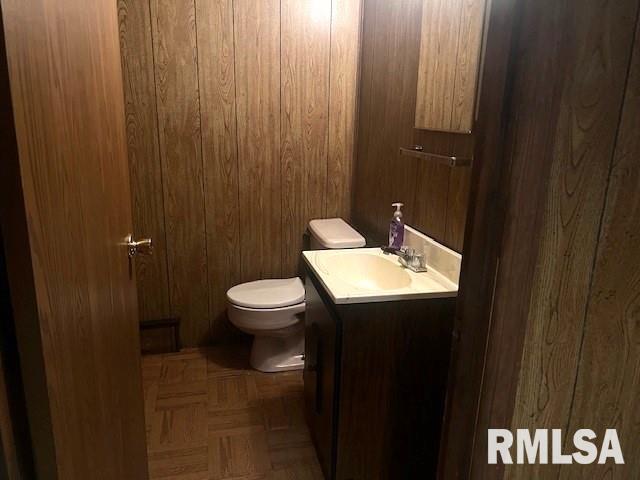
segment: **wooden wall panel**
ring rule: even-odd
[[[233,1],[229,0],[197,1],[198,62],[200,83],[200,95],[205,191],[205,209],[207,237],[207,256],[209,287],[209,308],[212,325],[212,335],[214,339],[222,338],[228,324],[225,320],[226,304],[226,290],[240,280],[240,224],[238,198],[239,190],[236,132],[235,81],[233,18]]]
[[[414,223],[424,231],[457,251],[462,251],[463,240],[470,183],[469,179],[471,171],[469,167],[452,168],[439,164],[427,161],[419,161],[416,178],[416,197],[414,202],[415,210]],[[446,155],[456,155],[464,157],[473,157],[473,136],[450,133],[421,130],[414,130],[413,144],[426,145],[430,152]]]
[[[573,389],[579,362],[580,345],[589,295],[589,288],[616,135],[631,47],[629,40],[633,35],[637,1],[624,1],[611,4],[592,2],[576,11],[573,27],[566,30],[561,44],[566,45],[567,66],[553,145],[551,172],[548,181],[535,274],[533,278],[530,305],[522,314],[529,315],[522,357],[522,368],[516,394],[516,406],[512,422],[513,428],[555,428],[566,426],[574,395]],[[514,466],[507,469],[509,478],[527,478],[555,473],[559,466]],[[606,44],[610,52],[607,62],[594,62],[593,52],[600,51]],[[510,293],[502,300],[497,297],[495,309],[511,304]],[[513,311],[503,313],[508,319],[517,318]],[[594,99],[585,104],[584,98]],[[478,452],[478,463],[482,453]]]
[[[357,100],[359,73],[360,37],[361,31],[362,0],[332,0],[331,13],[331,41],[329,99],[329,149],[327,175],[326,217],[341,217],[347,219],[351,219],[352,193],[352,180],[355,163]]]
[[[156,255],[139,257],[135,263],[137,281],[145,288],[139,288],[138,299],[141,320],[154,319],[168,316],[170,310],[164,215],[164,201],[162,187],[162,173],[158,141],[158,131],[151,23],[149,2],[137,0],[119,0],[118,6],[120,29],[120,40],[125,96],[126,123],[134,221],[134,234],[136,238],[149,237],[153,239]]]
[[[208,284],[206,242],[204,183],[201,144],[195,16],[194,0],[151,0],[151,6],[155,61],[155,73],[162,167],[171,305],[173,314],[188,319],[181,326],[182,337],[186,345],[197,345],[207,343],[209,339]]]
[[[565,436],[564,452],[571,451],[571,437],[576,428],[595,428],[601,440],[604,428],[618,427],[625,437],[631,458],[637,457],[637,381],[638,351],[631,341],[635,324],[639,262],[634,247],[638,221],[633,211],[638,202],[637,139],[638,120],[637,77],[627,77],[640,3],[636,0],[616,2],[515,2],[493,0],[487,49],[487,65],[479,113],[477,154],[469,226],[462,271],[450,381],[447,420],[441,451],[441,478],[635,478],[638,467],[533,465],[487,465],[487,428],[561,428]],[[622,107],[627,84],[626,111]]]
[[[454,169],[450,172],[448,188],[447,202],[446,223],[444,237],[444,243],[459,252],[462,252],[464,241],[464,234],[466,223],[466,217],[469,201],[469,196],[471,185],[471,169],[467,168],[461,168],[459,169]]]
[[[327,177],[330,37],[331,23],[331,0],[281,0],[281,81],[280,86],[281,106],[282,218],[283,226],[281,240],[285,246],[282,251],[282,267],[284,277],[298,274],[302,238],[301,233],[305,230],[309,219],[325,217]]]
[[[413,113],[415,105],[415,90],[419,50],[420,24],[415,18],[421,11],[421,1],[415,0],[402,3],[377,0],[364,4],[362,70],[360,97],[360,110],[358,124],[363,134],[358,141],[357,163],[355,181],[354,220],[361,229],[386,236],[389,221],[393,212],[391,203],[401,201],[405,203],[405,220],[410,224],[415,211],[413,205],[417,161],[409,157],[400,159],[398,152],[400,145],[412,144]]]
[[[281,132],[280,117],[280,2],[275,0],[256,2],[249,0],[234,1],[236,90],[238,129],[238,157],[240,190],[239,211],[242,241],[240,248],[242,281],[273,277],[278,278],[282,273],[282,253],[283,245],[282,222],[282,205],[280,147]]]
[[[420,144],[429,152],[451,155],[471,156],[473,147],[473,135],[426,131],[414,129],[418,68],[420,53],[422,6],[423,1],[391,2],[375,0],[364,3],[357,145],[357,161],[354,177],[354,194],[353,217],[357,227],[384,241],[393,210],[390,203],[397,201],[405,202],[405,221],[454,249],[461,251],[463,242],[469,184],[464,178],[469,176],[471,168],[463,167],[452,177],[451,169],[422,160],[399,155],[399,147]]]
[[[226,290],[238,282],[297,274],[300,247],[309,218],[332,216],[350,217],[355,144],[361,0],[270,0],[262,3],[245,0],[150,0],[119,0],[122,53],[125,72],[132,184],[139,235],[151,234],[156,242],[155,256],[144,264],[139,273],[143,318],[180,315],[185,346],[225,340],[233,331],[226,319]],[[161,284],[163,267],[166,286]]]
[[[589,299],[579,360],[577,380],[568,431],[572,432],[587,426],[602,434],[606,428],[616,427],[627,465],[594,465],[581,469],[560,467],[560,478],[583,478],[586,473],[592,478],[640,478],[640,447],[638,440],[640,433],[637,410],[640,403],[640,344],[638,340],[638,327],[640,323],[640,215],[640,82],[640,34],[636,33],[634,52],[610,176],[595,266],[589,291]]]

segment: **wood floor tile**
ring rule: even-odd
[[[179,408],[155,411],[151,418],[151,431],[149,437],[148,449],[150,452],[159,451],[165,451],[174,448],[193,447],[207,444],[206,406],[203,404],[198,404]]]
[[[208,380],[208,402],[209,410],[215,410],[245,408],[259,405],[258,396],[254,377],[250,375],[232,375],[234,376],[210,377]]]
[[[322,475],[304,418],[303,382],[301,371],[266,374],[251,369],[248,364],[249,344],[201,349],[193,349],[171,354],[144,356],[142,364],[145,412],[151,480],[322,480]]]
[[[275,374],[266,374],[258,372],[255,376],[255,381],[260,398],[268,398],[279,397],[289,395],[301,394],[303,390],[302,372],[295,372],[286,372]]]
[[[320,466],[317,462],[309,462],[295,465],[283,469],[273,470],[267,477],[268,480],[324,480],[324,478]]]
[[[244,408],[210,410],[208,413],[208,430],[210,435],[219,435],[257,431],[265,431],[264,425],[263,410],[258,407],[246,407]]]
[[[207,382],[204,379],[203,381],[165,384],[160,384],[157,388],[157,392],[156,409],[163,409],[180,407],[197,404],[201,404],[206,405],[208,398],[208,391]]]
[[[219,376],[244,374],[251,375],[252,370],[249,364],[250,344],[242,344],[238,345],[223,346],[210,349],[207,353],[207,375],[210,377]]]
[[[243,433],[231,435],[211,435],[209,439],[209,471],[211,480],[220,480],[252,475],[262,475],[271,471],[271,463],[267,446],[267,440],[265,431]]]
[[[158,452],[153,452],[149,454],[149,471],[150,479],[177,480],[204,480],[208,479],[208,449],[206,445],[198,448],[175,449]]]
[[[271,460],[272,466],[277,469],[294,465],[303,464],[313,461],[317,459],[315,451],[308,430],[302,427],[299,427],[267,432],[268,449]]]
[[[164,358],[162,363],[160,379],[159,380],[161,384],[173,384],[177,383],[202,381],[206,380],[207,372],[207,359],[200,353],[191,353],[187,355],[171,354],[172,356]]]

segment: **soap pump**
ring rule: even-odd
[[[403,246],[404,238],[404,223],[402,219],[403,215],[401,209],[403,207],[403,203],[396,202],[391,205],[396,208],[391,221],[389,229],[389,247],[393,249],[398,250]]]

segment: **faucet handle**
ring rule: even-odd
[[[420,253],[414,253],[411,257],[409,261],[410,261],[410,265],[415,268],[420,268],[424,267],[424,255]]]

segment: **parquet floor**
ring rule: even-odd
[[[250,369],[248,365],[248,346],[236,345],[227,347],[185,350],[179,353],[147,356],[143,357],[143,379],[150,479],[178,480],[324,480],[304,419],[302,374],[298,371],[273,374],[264,374]]]

